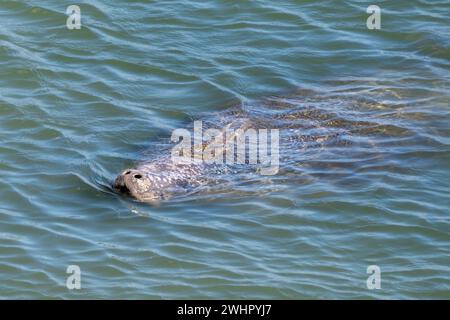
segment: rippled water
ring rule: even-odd
[[[82,30],[66,29],[66,7],[75,1],[1,1],[0,6],[0,282],[0,298],[431,298],[450,298],[450,197],[450,76],[450,31],[448,21],[449,1],[377,1],[381,9],[381,30],[368,30],[366,25],[368,1],[115,1],[97,0],[80,2]],[[279,175],[263,176],[251,172],[223,175],[220,183],[199,192],[151,206],[111,192],[109,186],[119,171],[160,151],[175,128],[191,128],[193,118],[213,119],[233,106],[246,106],[250,114],[280,126],[288,142],[282,144],[282,160]],[[66,289],[67,265],[79,265],[82,273],[82,290]],[[381,290],[368,290],[366,286],[368,265],[381,267]],[[338,131],[341,137],[315,146],[315,126],[328,133]]]

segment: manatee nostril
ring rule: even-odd
[[[132,171],[129,171],[125,172],[125,175],[129,175],[131,172]]]
[[[142,175],[138,174],[134,176],[134,178],[139,179],[143,178],[142,177]]]

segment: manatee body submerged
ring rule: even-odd
[[[358,144],[358,148],[368,153],[376,149],[372,141],[373,136],[382,133],[388,133],[391,127],[375,122],[367,122],[367,110],[360,111],[365,107],[370,110],[369,104],[351,100],[345,104],[341,98],[329,98],[319,97],[315,95],[303,96],[294,95],[289,97],[267,99],[253,105],[242,106],[226,111],[206,116],[205,120],[218,129],[232,126],[236,129],[241,128],[278,128],[280,132],[280,139],[281,165],[288,171],[299,172],[299,168],[314,165],[323,166],[323,159],[327,158],[334,161],[339,155],[332,153],[345,151],[347,144]],[[137,200],[150,203],[169,198],[181,190],[185,190],[209,182],[203,178],[206,171],[211,172],[211,166],[203,162],[197,163],[173,163],[169,151],[151,161],[144,162],[133,168],[122,171],[115,180],[113,186],[115,190],[132,196]]]

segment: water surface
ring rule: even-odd
[[[449,1],[377,1],[382,11],[381,31],[366,29],[368,1],[118,1],[94,0],[79,3],[82,13],[82,30],[67,30],[65,10],[73,1],[2,1],[0,5],[0,246],[0,298],[146,298],[333,298],[381,298],[385,299],[450,298],[450,197],[450,77],[450,31],[448,23]],[[318,123],[327,130],[343,132],[343,140],[301,151],[302,141],[294,140],[283,149],[288,155],[276,176],[264,177],[253,172],[225,175],[219,184],[197,193],[152,207],[113,193],[107,188],[120,170],[160,150],[175,128],[192,126],[192,119],[212,117],[234,105],[246,105],[269,120],[271,112],[293,113],[293,123],[309,107],[326,116]],[[67,265],[79,265],[82,272],[82,290],[68,290],[65,285]],[[367,266],[378,265],[382,272],[382,289],[367,290]],[[318,119],[313,116],[296,128],[304,129]],[[262,102],[266,97],[275,97],[270,109]]]

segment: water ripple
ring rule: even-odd
[[[120,1],[115,4],[102,0],[79,4],[82,10],[82,30],[67,30],[65,8],[61,3],[4,0],[0,12],[0,151],[0,298],[142,298],[260,298],[449,299],[449,260],[450,244],[448,210],[450,146],[448,1],[382,2],[382,30],[366,30],[366,3],[347,2],[331,7],[328,1],[302,2],[236,1]],[[214,127],[243,112],[263,126],[282,129],[282,165],[277,176],[265,177],[236,166],[226,173],[209,177],[216,182],[158,206],[144,205],[110,191],[111,183],[118,171],[143,159],[154,158],[170,149],[168,139],[174,128],[191,128],[193,119],[203,119]],[[73,263],[82,267],[82,291],[66,289],[66,268]],[[367,265],[380,265],[382,272],[382,290],[366,290]]]

